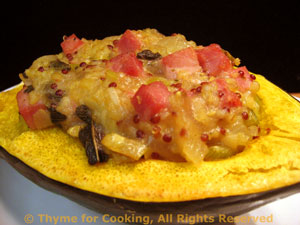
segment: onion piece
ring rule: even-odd
[[[118,134],[114,133],[112,133],[105,135],[105,136],[102,140],[102,145],[103,145],[110,150],[126,156],[131,158],[135,160],[139,160],[144,154],[148,149],[147,146],[139,141],[127,138]]]

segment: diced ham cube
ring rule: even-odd
[[[107,64],[112,71],[117,72],[122,72],[130,76],[138,76],[143,75],[144,71],[143,70],[143,65],[141,61],[137,59],[137,58],[133,52],[129,52],[127,53],[121,54],[109,60]]]
[[[196,51],[198,58],[199,63],[203,70],[210,75],[214,76],[218,76],[222,71],[230,71],[232,68],[231,62],[229,58],[227,57],[218,44],[212,44],[208,46],[201,49],[197,50]]]
[[[190,47],[177,51],[162,58],[162,63],[164,72],[166,77],[170,79],[175,79],[178,71],[183,71],[181,70],[187,71],[191,73],[193,73],[201,70],[201,68],[199,65],[197,57],[195,50],[191,47]]]
[[[84,43],[83,41],[78,38],[75,34],[73,34],[68,37],[67,36],[61,44],[62,49],[65,55],[72,54],[76,52]]]
[[[239,89],[239,91],[244,92],[250,89],[251,84],[253,80],[251,78],[249,72],[245,66],[241,67],[240,67],[234,70],[233,72],[238,73],[237,77],[235,78]]]
[[[242,106],[242,101],[241,103],[240,99],[237,94],[231,91],[228,87],[228,85],[225,79],[215,79],[216,83],[217,83],[220,100],[220,105],[222,109]]]
[[[122,35],[120,39],[117,43],[116,46],[121,54],[130,52],[134,52],[140,49],[141,47],[141,43],[137,36],[130,30],[126,30],[124,34]]]
[[[19,112],[24,119],[29,128],[34,129],[41,129],[49,127],[53,125],[51,122],[49,113],[46,106],[42,103],[40,101],[32,105],[31,105],[29,101],[29,97],[28,93],[24,92],[27,88],[25,86],[17,95],[17,101],[19,109]]]
[[[169,105],[169,97],[171,94],[168,90],[168,88],[161,82],[159,80],[148,85],[141,85],[141,86],[135,94],[131,100],[132,103],[136,111],[139,115],[142,120],[150,120],[154,115],[158,113]]]

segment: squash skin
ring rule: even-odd
[[[173,202],[256,193],[286,186],[300,182],[300,122],[300,103],[260,75],[256,75],[260,88],[258,95],[261,99],[263,108],[261,123],[262,129],[271,128],[271,132],[252,141],[243,152],[227,159],[217,161],[205,162],[198,166],[187,163],[178,163],[156,160],[138,161],[140,162],[119,165],[112,162],[95,166],[88,166],[83,148],[77,139],[71,137],[58,128],[35,131],[28,130],[25,123],[19,118],[17,104],[15,98],[17,92],[22,88],[22,84],[10,91],[0,94],[0,145],[10,154],[16,157],[35,170],[52,179],[80,189],[107,196],[136,201],[147,202]]]

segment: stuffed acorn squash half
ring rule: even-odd
[[[108,37],[102,40],[92,40],[80,39],[75,35],[65,36],[61,45],[63,51],[59,54],[43,56],[33,62],[32,66],[19,75],[23,82],[12,90],[0,94],[0,145],[10,154],[47,177],[80,189],[107,196],[130,200],[148,202],[172,202],[255,193],[294,184],[300,182],[300,105],[296,100],[261,76],[250,73],[245,66],[239,66],[240,60],[232,56],[217,44],[201,46],[179,34],[165,36],[153,29],[137,30],[127,30],[123,35]]]

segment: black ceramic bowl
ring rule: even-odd
[[[73,187],[48,178],[37,171],[28,166],[18,159],[10,154],[2,148],[0,148],[0,157],[5,160],[21,174],[39,186],[53,192],[64,196],[86,207],[103,214],[113,215],[117,217],[132,218],[125,222],[137,224],[143,224],[147,223],[146,219],[149,219],[154,224],[216,224],[223,223],[224,214],[228,218],[231,216],[238,216],[247,212],[276,200],[287,197],[300,191],[300,183],[278,189],[259,193],[246,195],[214,198],[199,200],[181,202],[163,203],[148,203],[131,201],[109,197],[78,189]]]

